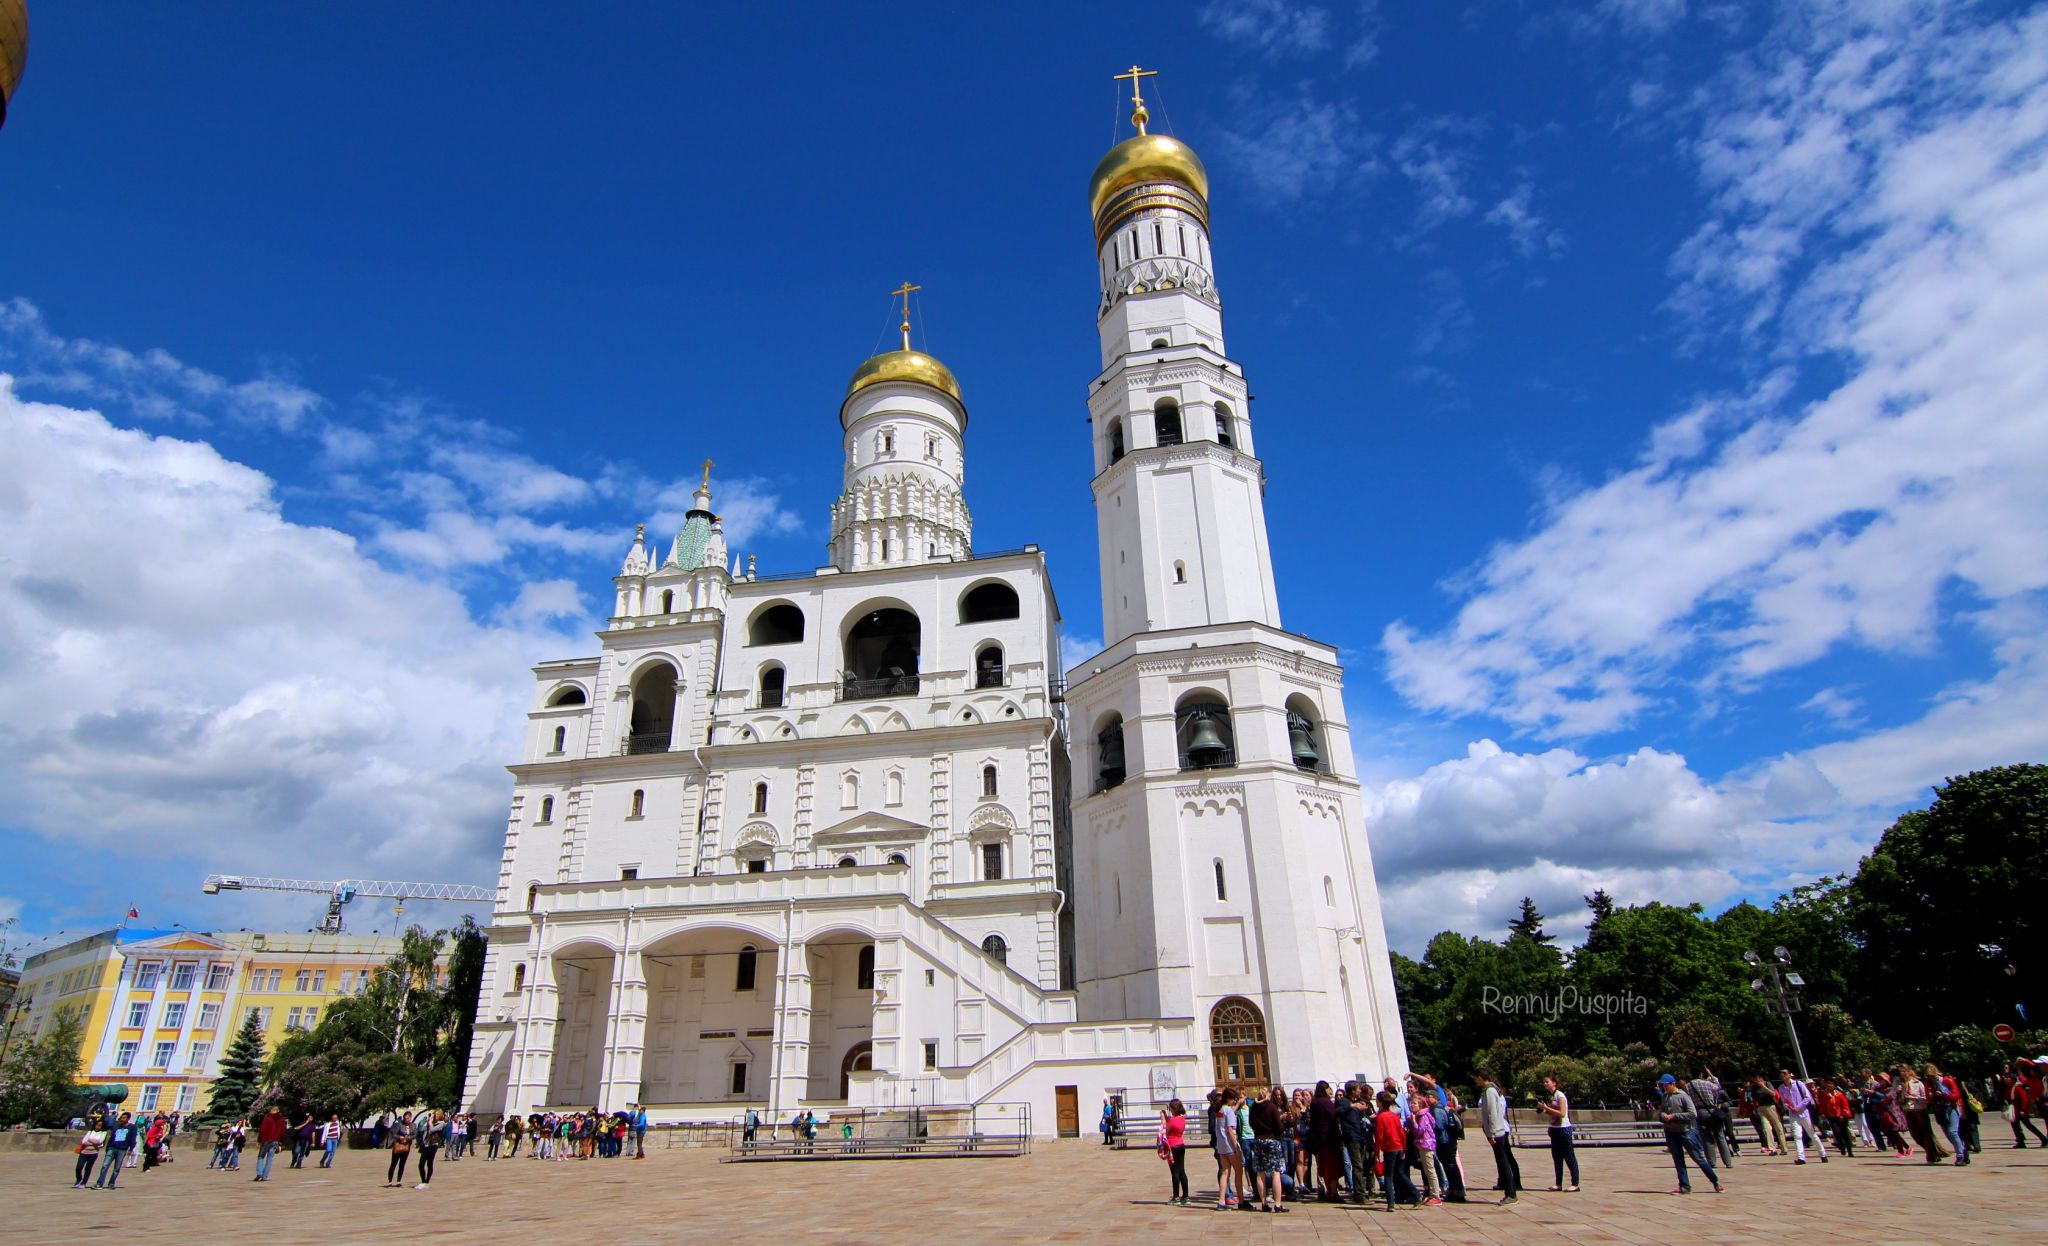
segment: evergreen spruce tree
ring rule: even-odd
[[[235,1120],[247,1115],[261,1093],[264,1061],[264,1047],[258,1012],[252,1008],[247,1013],[242,1027],[221,1058],[221,1073],[214,1083],[205,1116],[210,1120]]]
[[[1587,936],[1582,946],[1584,951],[1591,952],[1606,951],[1615,941],[1606,925],[1615,915],[1615,905],[1612,896],[1602,888],[1597,888],[1594,892],[1583,898],[1591,914],[1587,929]]]
[[[1550,945],[1554,939],[1543,930],[1544,917],[1537,909],[1531,897],[1523,897],[1518,917],[1510,922],[1508,927],[1510,939],[1525,939],[1540,945]]]

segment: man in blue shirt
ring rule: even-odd
[[[135,1145],[137,1132],[130,1114],[123,1112],[115,1124],[109,1128],[109,1136],[101,1166],[94,1183],[94,1188],[116,1189],[119,1173],[129,1153]]]
[[[631,1126],[636,1145],[636,1159],[645,1160],[645,1138],[648,1127],[648,1118],[644,1105],[634,1105]]]

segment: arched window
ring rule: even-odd
[[[1298,695],[1288,699],[1286,706],[1286,718],[1291,758],[1298,769],[1313,772],[1322,772],[1327,770],[1322,751],[1320,730],[1314,715],[1313,706],[1303,697]]]
[[[852,868],[857,867],[858,861],[853,857],[842,857],[838,862],[838,868]]]
[[[1219,901],[1228,900],[1225,869],[1224,864],[1220,858],[1216,858],[1213,862],[1213,867],[1216,897]]]
[[[640,818],[644,816],[645,794],[644,789],[635,789],[631,795],[629,818]]]
[[[1120,716],[1113,714],[1098,730],[1096,738],[1097,777],[1096,792],[1105,791],[1118,785],[1124,780],[1126,771],[1123,722]]]
[[[749,645],[775,645],[802,641],[805,633],[805,619],[801,610],[793,604],[785,602],[764,607],[753,616],[749,626]]]
[[[1181,415],[1178,403],[1171,399],[1161,399],[1154,407],[1155,444],[1159,446],[1171,446],[1183,444]]]
[[[1007,960],[1007,943],[1000,934],[990,934],[982,941],[981,945],[983,952],[998,962],[1006,964]]]
[[[1108,429],[1109,463],[1116,464],[1125,454],[1125,442],[1123,425],[1121,419],[1113,419],[1110,423]]]
[[[678,680],[676,669],[666,662],[655,662],[636,678],[632,686],[632,705],[627,751],[634,754],[663,753],[670,750]]]
[[[548,823],[552,821],[554,806],[554,797],[545,795],[541,800],[538,819],[538,823]]]
[[[566,734],[566,726],[557,726],[554,730],[552,740],[552,753],[559,754],[565,752]]]
[[[757,815],[763,815],[767,813],[767,809],[769,794],[769,784],[762,780],[754,785],[753,796],[753,813]]]
[[[783,708],[786,673],[781,666],[772,664],[761,668],[759,680],[759,707],[766,709]]]
[[[1184,560],[1176,560],[1173,565],[1174,577],[1174,583],[1186,583],[1187,578],[1186,573],[1186,566]]]
[[[547,706],[554,707],[585,704],[587,700],[584,690],[580,686],[568,685],[556,690],[547,701]]]
[[[1168,339],[1162,338],[1156,338],[1151,341],[1150,349],[1165,349],[1169,344]]]
[[[857,773],[849,773],[842,776],[842,808],[856,808],[859,803],[860,780]]]
[[[1331,876],[1324,876],[1322,881],[1326,906],[1335,907],[1335,900],[1333,882]]]
[[[1175,718],[1179,768],[1184,771],[1235,766],[1234,737],[1229,707],[1212,693],[1196,692],[1185,697],[1177,708]]]
[[[844,647],[845,699],[855,699],[917,695],[922,628],[916,615],[902,608],[884,608],[866,613],[848,632]]]
[[[889,864],[896,865],[908,865],[907,857],[901,852],[889,854],[888,859]]]
[[[1003,648],[999,645],[991,643],[977,652],[975,662],[975,688],[998,688],[1004,685],[1005,673]]]
[[[1019,597],[1011,586],[998,580],[975,586],[962,596],[960,603],[960,620],[963,624],[1015,619],[1020,615]]]
[[[663,590],[661,597],[661,614],[674,613],[674,590]]]
[[[1239,996],[1221,1000],[1211,1012],[1211,1044],[1215,1078],[1219,1085],[1244,1085],[1263,1086],[1269,1084],[1266,1031],[1262,1015],[1255,1005]]]
[[[891,770],[885,775],[885,802],[889,805],[894,806],[901,805],[903,801],[903,775],[901,771]]]
[[[537,904],[538,892],[540,887],[540,883],[531,883],[527,890],[527,900],[526,907],[528,911],[533,911]]]
[[[998,793],[998,770],[995,764],[987,764],[982,767],[982,797],[987,798],[994,798]]]
[[[856,989],[869,990],[874,989],[875,965],[875,950],[873,944],[861,946],[857,955]]]
[[[1234,448],[1235,444],[1232,409],[1226,403],[1217,402],[1214,407],[1218,443],[1226,448]]]
[[[734,990],[742,992],[749,992],[755,990],[757,973],[757,952],[753,945],[744,945],[738,954]]]
[[[516,963],[513,968],[512,993],[522,992],[525,984],[526,968],[525,963]]]

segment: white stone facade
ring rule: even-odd
[[[1333,650],[1281,629],[1244,373],[1225,351],[1204,203],[1191,178],[1099,237],[1103,371],[1090,388],[1106,650],[1061,678],[1058,608],[1038,549],[976,555],[964,496],[966,409],[942,364],[907,349],[868,361],[841,408],[844,489],[832,508],[828,564],[804,575],[761,577],[731,561],[707,484],[664,554],[637,535],[615,582],[615,610],[593,656],[538,666],[524,757],[518,761],[467,1096],[478,1111],[648,1103],[659,1120],[872,1105],[1029,1103],[1038,1133],[1085,1126],[1102,1094],[1197,1100],[1218,1078],[1299,1080],[1401,1070],[1402,1040]]]

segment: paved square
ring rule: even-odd
[[[242,1174],[210,1173],[194,1152],[146,1175],[130,1170],[116,1193],[72,1191],[70,1154],[0,1156],[0,1206],[6,1209],[4,1240],[31,1243],[179,1242],[183,1243],[526,1242],[928,1243],[1155,1242],[1316,1242],[1481,1243],[1491,1246],[1783,1242],[1809,1246],[1890,1246],[1895,1243],[2002,1246],[2048,1242],[2048,1151],[1994,1145],[1966,1170],[1877,1157],[1795,1167],[1787,1158],[1745,1157],[1729,1175],[1729,1194],[1676,1197],[1665,1153],[1644,1149],[1581,1151],[1587,1190],[1579,1195],[1545,1193],[1549,1164],[1543,1151],[1523,1152],[1524,1175],[1538,1185],[1510,1209],[1487,1204],[1398,1211],[1304,1204],[1281,1216],[1169,1207],[1165,1167],[1147,1150],[1112,1152],[1087,1140],[1043,1143],[1028,1158],[725,1165],[709,1150],[652,1151],[646,1162],[442,1161],[429,1191],[381,1189],[382,1156],[345,1151],[332,1171],[278,1167],[265,1185]],[[1476,1194],[1492,1183],[1491,1159],[1474,1154],[1465,1165]],[[1213,1191],[1207,1154],[1189,1154],[1196,1192]]]

